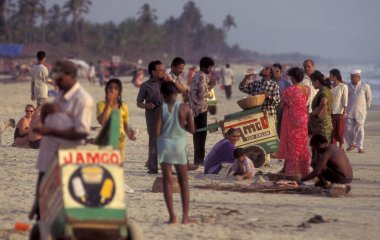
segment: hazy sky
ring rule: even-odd
[[[244,49],[250,49],[262,53],[291,53],[296,52],[315,55],[325,58],[357,60],[380,62],[380,0],[193,0],[201,10],[204,22],[212,23],[221,28],[223,20],[228,13],[234,16],[237,25],[237,29],[232,29],[228,35],[228,43],[233,44],[237,43]],[[170,16],[176,17],[180,15],[183,7],[187,0],[92,0],[91,12],[84,17],[89,21],[100,22],[112,21],[117,23],[126,18],[136,16],[142,4],[149,3],[151,7],[156,9],[159,22],[163,22]],[[55,2],[60,4],[67,0],[45,0],[49,8]]]

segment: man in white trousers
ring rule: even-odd
[[[361,70],[356,69],[351,72],[351,83],[348,84],[348,95],[347,118],[345,136],[347,144],[349,145],[346,151],[350,151],[356,148],[358,149],[358,153],[364,153],[363,140],[364,142],[364,124],[366,119],[367,111],[370,107],[372,99],[372,96],[370,87],[368,84],[361,81]]]

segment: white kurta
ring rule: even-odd
[[[307,104],[309,107],[309,113],[313,112],[312,111],[312,103],[315,96],[318,92],[318,89],[316,89],[313,87],[311,79],[305,74],[303,81],[301,83],[306,86],[308,86],[310,90],[310,94],[308,99]]]
[[[359,149],[363,149],[364,135],[364,125],[367,114],[367,110],[370,108],[372,97],[370,86],[364,82],[360,81],[356,86],[351,83],[348,84],[348,96],[347,117],[347,121],[345,135],[346,140],[347,144],[356,146]]]
[[[359,81],[359,82],[356,86],[351,83],[348,84],[348,97],[347,114],[347,118],[351,118],[361,122],[364,124],[365,118],[366,120],[367,111],[370,107],[372,100],[372,96],[370,86],[366,83]]]
[[[343,108],[348,106],[348,87],[347,85],[343,83],[339,83],[337,86],[332,88],[333,97],[332,114],[343,114]]]

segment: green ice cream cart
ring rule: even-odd
[[[109,121],[102,130],[95,145],[66,149],[59,149],[56,158],[51,164],[41,183],[39,191],[39,202],[41,218],[33,228],[30,239],[143,239],[139,226],[128,221],[126,211],[126,203],[124,189],[124,177],[123,158],[117,148],[119,133],[120,116],[118,110],[114,110]]]
[[[256,168],[262,167],[268,160],[267,154],[278,151],[279,141],[276,130],[275,119],[273,116],[266,117],[262,111],[260,106],[258,106],[250,109],[229,114],[224,116],[224,120],[211,124],[204,128],[198,129],[196,131],[208,131],[213,132],[221,128],[223,135],[231,128],[237,129],[240,133],[240,138],[236,145],[236,147],[244,148],[248,157],[252,160]]]

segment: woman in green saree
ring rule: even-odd
[[[314,88],[319,90],[315,96],[312,102],[312,111],[309,116],[309,134],[313,135],[317,134],[321,134],[323,136],[327,139],[331,139],[332,128],[331,107],[332,109],[333,98],[330,81],[326,79],[324,75],[319,71],[316,70],[310,77],[312,84]]]

